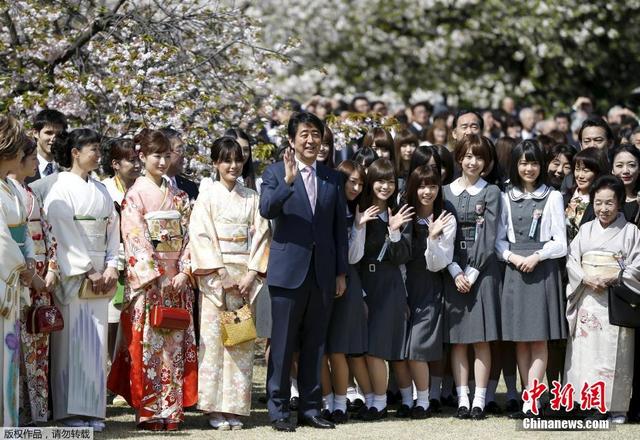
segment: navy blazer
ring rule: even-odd
[[[316,166],[317,195],[315,215],[312,211],[301,174],[298,173],[292,185],[286,184],[284,162],[279,162],[269,166],[263,174],[261,187],[260,212],[263,217],[274,220],[274,227],[267,272],[267,285],[291,289],[299,288],[307,275],[313,251],[317,281],[320,288],[331,291],[335,290],[335,277],[340,274],[346,274],[348,265],[347,260],[348,246],[346,220],[346,205],[341,174],[319,163]]]

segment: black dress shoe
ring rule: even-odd
[[[506,404],[505,408],[505,412],[510,413],[518,412],[521,408],[521,404],[515,399],[509,399]]]
[[[439,399],[430,399],[429,403],[429,407],[433,413],[441,413],[442,409],[441,407],[441,403]]]
[[[470,415],[471,419],[476,420],[481,420],[485,418],[486,417],[485,412],[484,410],[479,407],[473,407],[470,413]]]
[[[367,410],[363,417],[363,420],[368,421],[374,421],[386,418],[387,414],[387,407],[379,411],[376,407],[372,407]]]
[[[502,410],[498,404],[494,401],[491,401],[487,403],[487,404],[484,411],[488,414],[493,414],[495,415],[502,414]]]
[[[295,432],[297,427],[293,424],[292,424],[289,418],[281,418],[283,419],[279,419],[272,422],[272,428],[277,431],[284,432]]]
[[[399,418],[406,418],[410,417],[411,413],[411,409],[408,405],[404,404],[402,404],[398,409],[396,412],[396,417]]]
[[[331,411],[330,411],[327,409],[322,409],[320,412],[320,417],[321,417],[327,420],[331,420]]]
[[[299,404],[299,397],[291,397],[290,400],[289,405],[289,409],[292,411],[297,411]]]
[[[365,404],[351,417],[358,420],[365,420],[365,418],[364,418],[368,411],[368,409]]]
[[[338,424],[342,424],[347,422],[348,420],[348,415],[344,412],[342,410],[338,409],[338,410],[333,411],[330,416],[330,419],[333,423]]]
[[[459,419],[468,419],[470,416],[469,408],[465,406],[458,407],[458,408],[455,416]]]
[[[351,401],[352,400],[347,400],[347,411],[350,412],[356,412],[360,410],[364,405],[365,403],[362,399],[356,398],[355,400]]]
[[[426,409],[421,406],[415,406],[411,409],[411,413],[410,415],[412,419],[425,419],[431,416],[431,409],[429,408]]]
[[[309,417],[299,417],[298,424],[302,426],[307,426],[319,429],[335,429],[335,424],[319,416],[311,416]]]

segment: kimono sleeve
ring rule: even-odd
[[[58,241],[58,264],[64,276],[78,276],[89,272],[93,267],[89,253],[83,241],[77,239],[83,235],[78,228],[74,219],[74,207],[70,200],[69,200],[54,187],[47,197],[44,205],[44,209],[47,219],[51,225],[53,233]]]
[[[266,273],[269,255],[269,249],[271,241],[271,234],[269,221],[262,217],[259,210],[259,198],[257,194],[252,195],[252,206],[253,216],[252,221],[253,231],[252,244],[248,264],[248,270],[253,270],[263,275]]]
[[[134,290],[138,290],[161,276],[155,260],[155,251],[149,235],[147,226],[144,217],[144,206],[141,199],[142,196],[139,191],[130,191],[128,191],[122,204],[121,215],[121,231],[125,254],[125,260],[127,279],[130,287]]]
[[[183,235],[183,243],[179,261],[179,270],[184,273],[190,276],[191,274],[191,250],[189,230],[190,217],[192,212],[190,199],[187,193],[182,190],[176,197],[177,209],[181,215],[181,224]]]
[[[215,210],[208,194],[203,192],[198,198],[195,203],[190,217],[189,230],[190,234],[193,239],[190,244],[191,250],[191,268],[194,275],[203,275],[210,271],[222,268],[224,265],[214,222]]]
[[[569,281],[567,290],[567,294],[570,295],[580,287],[585,274],[582,268],[582,245],[581,247],[582,240],[588,239],[590,229],[590,225],[582,226],[578,233],[569,246],[569,250],[567,257],[566,267]]]
[[[9,229],[4,211],[0,204],[0,255],[2,255],[2,264],[0,264],[0,281],[5,282],[6,283],[15,273],[24,269],[25,267],[25,260],[19,246],[13,239]]]
[[[627,224],[625,227],[625,252],[627,256],[625,259],[625,268],[622,275],[622,280],[625,286],[634,291],[635,293],[640,294],[640,230],[632,224]]]
[[[118,264],[120,245],[120,218],[113,204],[111,204],[112,210],[109,216],[107,227],[107,244],[105,264],[109,267],[118,269]]]

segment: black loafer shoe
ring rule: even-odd
[[[368,409],[365,404],[351,417],[358,420],[365,420],[365,417],[368,411]]]
[[[441,403],[439,399],[430,399],[429,403],[429,407],[433,413],[441,413],[442,409],[441,407]]]
[[[410,417],[411,413],[411,409],[408,405],[402,404],[398,409],[395,416],[398,418],[406,418]]]
[[[324,409],[320,411],[320,417],[321,417],[327,420],[331,420],[331,413],[328,409]]]
[[[514,411],[516,412],[509,413],[508,416],[509,419],[517,420],[521,420],[525,418],[525,414],[521,411]]]
[[[291,399],[290,397],[289,408],[292,411],[297,411],[299,404],[299,397],[292,397]]]
[[[358,398],[352,401],[350,400],[347,401],[347,411],[350,412],[356,412],[360,410],[360,408],[364,406],[365,402],[361,399]]]
[[[426,409],[421,406],[415,406],[411,409],[411,413],[410,415],[412,419],[425,419],[431,416],[431,409],[429,408]]]
[[[505,412],[510,413],[512,413],[517,412],[521,410],[521,404],[515,399],[511,399],[507,401],[505,408]]]
[[[502,410],[498,404],[494,401],[490,401],[492,402],[488,402],[486,406],[484,411],[488,414],[493,414],[495,415],[502,414]]]
[[[470,416],[469,408],[465,406],[458,407],[458,408],[455,416],[459,419],[468,419]]]
[[[319,429],[335,429],[335,424],[319,416],[312,416],[310,417],[299,417],[298,424],[302,426],[307,426]]]
[[[372,407],[367,410],[363,417],[363,420],[368,421],[374,421],[386,418],[387,414],[387,407],[380,411],[376,408]]]
[[[341,410],[335,410],[331,415],[330,419],[333,423],[338,424],[342,424],[347,422],[348,420],[348,415],[344,412]]]
[[[471,419],[476,420],[481,420],[485,418],[485,411],[482,409],[478,407],[473,407],[470,413],[470,415]]]
[[[272,422],[272,428],[277,431],[284,432],[294,432],[296,431],[296,427],[295,425],[291,423],[290,419],[286,418],[281,418],[283,419],[279,419]]]

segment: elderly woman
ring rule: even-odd
[[[625,200],[625,190],[623,182],[617,177],[608,175],[601,177],[593,184],[590,195],[593,205],[596,219],[581,226],[577,235],[571,244],[567,264],[569,279],[567,313],[570,334],[566,356],[566,372],[565,383],[574,385],[575,399],[579,403],[584,386],[590,387],[599,381],[604,382],[604,401],[613,423],[624,423],[630,397],[633,373],[634,337],[633,329],[615,326],[609,323],[607,287],[617,283],[620,270],[625,286],[640,294],[640,232],[636,226],[627,222],[620,211]]]

